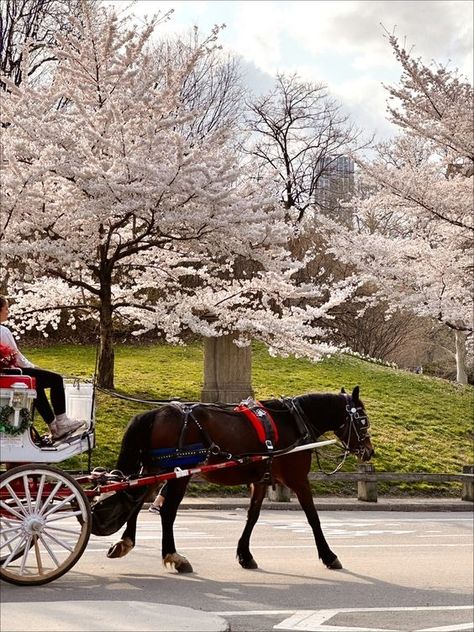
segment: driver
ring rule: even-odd
[[[13,358],[10,368],[20,368],[24,374],[35,378],[37,395],[34,404],[35,408],[44,420],[48,426],[53,440],[63,439],[77,430],[84,425],[83,421],[71,419],[66,415],[66,409],[65,394],[63,378],[60,374],[37,367],[26,358],[19,350],[11,331],[4,325],[0,324],[0,344],[11,350]],[[9,302],[4,296],[0,296],[0,323],[4,322],[8,319],[9,311]],[[50,404],[44,389],[50,389]]]

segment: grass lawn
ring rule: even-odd
[[[463,465],[473,464],[473,432],[474,388],[423,375],[418,375],[370,363],[348,356],[336,356],[315,364],[305,360],[272,358],[261,344],[253,346],[253,384],[257,398],[325,391],[336,392],[343,386],[349,391],[358,384],[372,424],[372,438],[376,453],[373,463],[378,471],[460,473]],[[137,398],[158,399],[180,398],[184,400],[199,401],[203,374],[203,350],[199,343],[187,347],[118,345],[116,349],[116,374],[115,384],[117,391]],[[113,468],[125,426],[133,415],[147,409],[147,405],[130,402],[99,392],[97,399],[97,446],[92,457],[92,465]],[[56,345],[42,348],[24,348],[24,354],[39,366],[60,372],[65,376],[92,377],[95,365],[95,348],[91,346]],[[435,486],[428,484],[390,486],[380,487],[382,493],[459,493],[459,485]],[[340,485],[331,483],[315,486],[315,493],[353,493]],[[87,468],[87,455],[62,464],[69,468]],[[356,460],[351,456],[344,466],[344,470],[356,470]]]

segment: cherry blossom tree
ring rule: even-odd
[[[50,62],[56,61],[51,48],[55,41],[57,33],[71,28],[70,16],[79,14],[81,7],[81,0],[3,0],[0,4],[0,69],[2,74],[10,78],[16,85],[20,85],[25,74],[31,79],[40,75]],[[26,47],[29,42],[27,64],[24,58]],[[4,83],[0,82],[0,87],[5,87]]]
[[[12,310],[18,331],[57,325],[65,309],[72,327],[85,319],[96,318],[100,333],[98,384],[113,388],[114,356],[114,331],[118,322],[127,321],[137,334],[157,327],[170,342],[179,342],[188,331],[209,337],[235,333],[237,344],[246,345],[253,337],[265,341],[274,352],[309,356],[315,359],[335,349],[325,339],[322,317],[351,293],[351,284],[319,285],[295,282],[295,274],[307,262],[294,260],[287,248],[289,229],[282,206],[271,196],[266,182],[252,183],[253,165],[241,166],[232,148],[232,126],[210,128],[200,137],[189,133],[194,116],[202,119],[202,108],[183,107],[182,94],[191,73],[213,48],[218,30],[191,50],[178,67],[157,59],[149,40],[160,20],[156,17],[141,29],[120,18],[111,10],[85,2],[70,32],[59,36],[53,52],[58,61],[49,81],[36,86],[25,79],[19,87],[5,77],[8,89],[2,96],[2,222],[0,233],[2,264],[8,271],[8,293],[16,299]],[[304,305],[305,298],[311,299],[311,308]]]
[[[457,381],[466,383],[466,344],[472,342],[473,322],[472,276],[473,218],[472,212],[474,163],[473,96],[472,85],[455,71],[443,66],[426,65],[401,46],[396,37],[391,36],[389,41],[403,71],[399,85],[389,87],[389,113],[391,120],[401,128],[401,133],[391,141],[380,144],[373,160],[359,162],[369,195],[359,197],[351,202],[356,211],[357,224],[354,231],[347,231],[328,220],[323,220],[334,252],[340,259],[357,265],[363,279],[377,282],[379,297],[387,299],[394,309],[399,308],[439,321],[454,332],[457,364]]]

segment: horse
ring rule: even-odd
[[[258,518],[269,484],[279,483],[291,489],[296,495],[314,535],[318,556],[328,569],[342,569],[341,563],[326,541],[314,503],[308,476],[311,464],[311,449],[290,453],[291,447],[312,441],[331,430],[343,445],[345,455],[352,453],[362,461],[369,461],[374,452],[370,439],[368,418],[357,385],[349,396],[343,388],[339,394],[316,393],[281,399],[272,399],[258,402],[271,417],[278,440],[266,461],[244,463],[236,467],[206,472],[203,476],[208,482],[227,486],[247,484],[251,493],[246,523],[237,547],[237,560],[244,569],[257,569],[258,565],[250,550],[250,537]],[[165,452],[164,448],[183,446],[183,454],[204,450],[205,456],[196,457],[209,464],[220,463],[230,458],[262,454],[262,445],[254,428],[245,414],[229,405],[195,404],[187,409],[179,404],[172,403],[134,417],[125,430],[116,469],[128,475],[163,472],[163,467],[153,461],[153,454]],[[194,572],[191,563],[176,550],[173,527],[179,506],[184,496],[190,476],[167,481],[167,491],[160,513],[162,528],[162,557],[164,565],[173,567],[179,573]],[[137,518],[146,496],[142,494],[119,540],[110,547],[107,554],[109,558],[123,557],[134,548],[136,540]]]

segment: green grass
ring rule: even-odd
[[[378,471],[459,473],[463,465],[474,463],[472,422],[474,405],[474,389],[424,375],[417,375],[366,362],[349,356],[336,356],[315,364],[305,360],[272,358],[261,344],[253,346],[253,384],[256,396],[261,399],[284,395],[288,396],[320,391],[338,392],[343,385],[348,391],[358,384],[372,424],[372,438],[376,453],[373,463]],[[141,346],[121,345],[116,348],[116,390],[138,398],[155,399],[179,398],[198,402],[202,386],[203,366],[203,352],[200,343],[185,347],[174,347],[162,345]],[[132,416],[148,408],[146,404],[131,403],[99,392],[97,399],[97,445],[92,458],[92,465],[113,468],[124,428]],[[60,372],[66,376],[92,377],[95,364],[95,348],[88,346],[56,345],[44,348],[24,348],[25,355],[40,366]],[[382,492],[458,493],[459,487],[422,484],[380,487]],[[348,492],[342,486],[330,483],[314,487],[317,494],[331,491]],[[85,460],[77,458],[62,465],[69,467],[83,467]],[[344,466],[345,470],[355,470],[355,459],[351,457]]]

